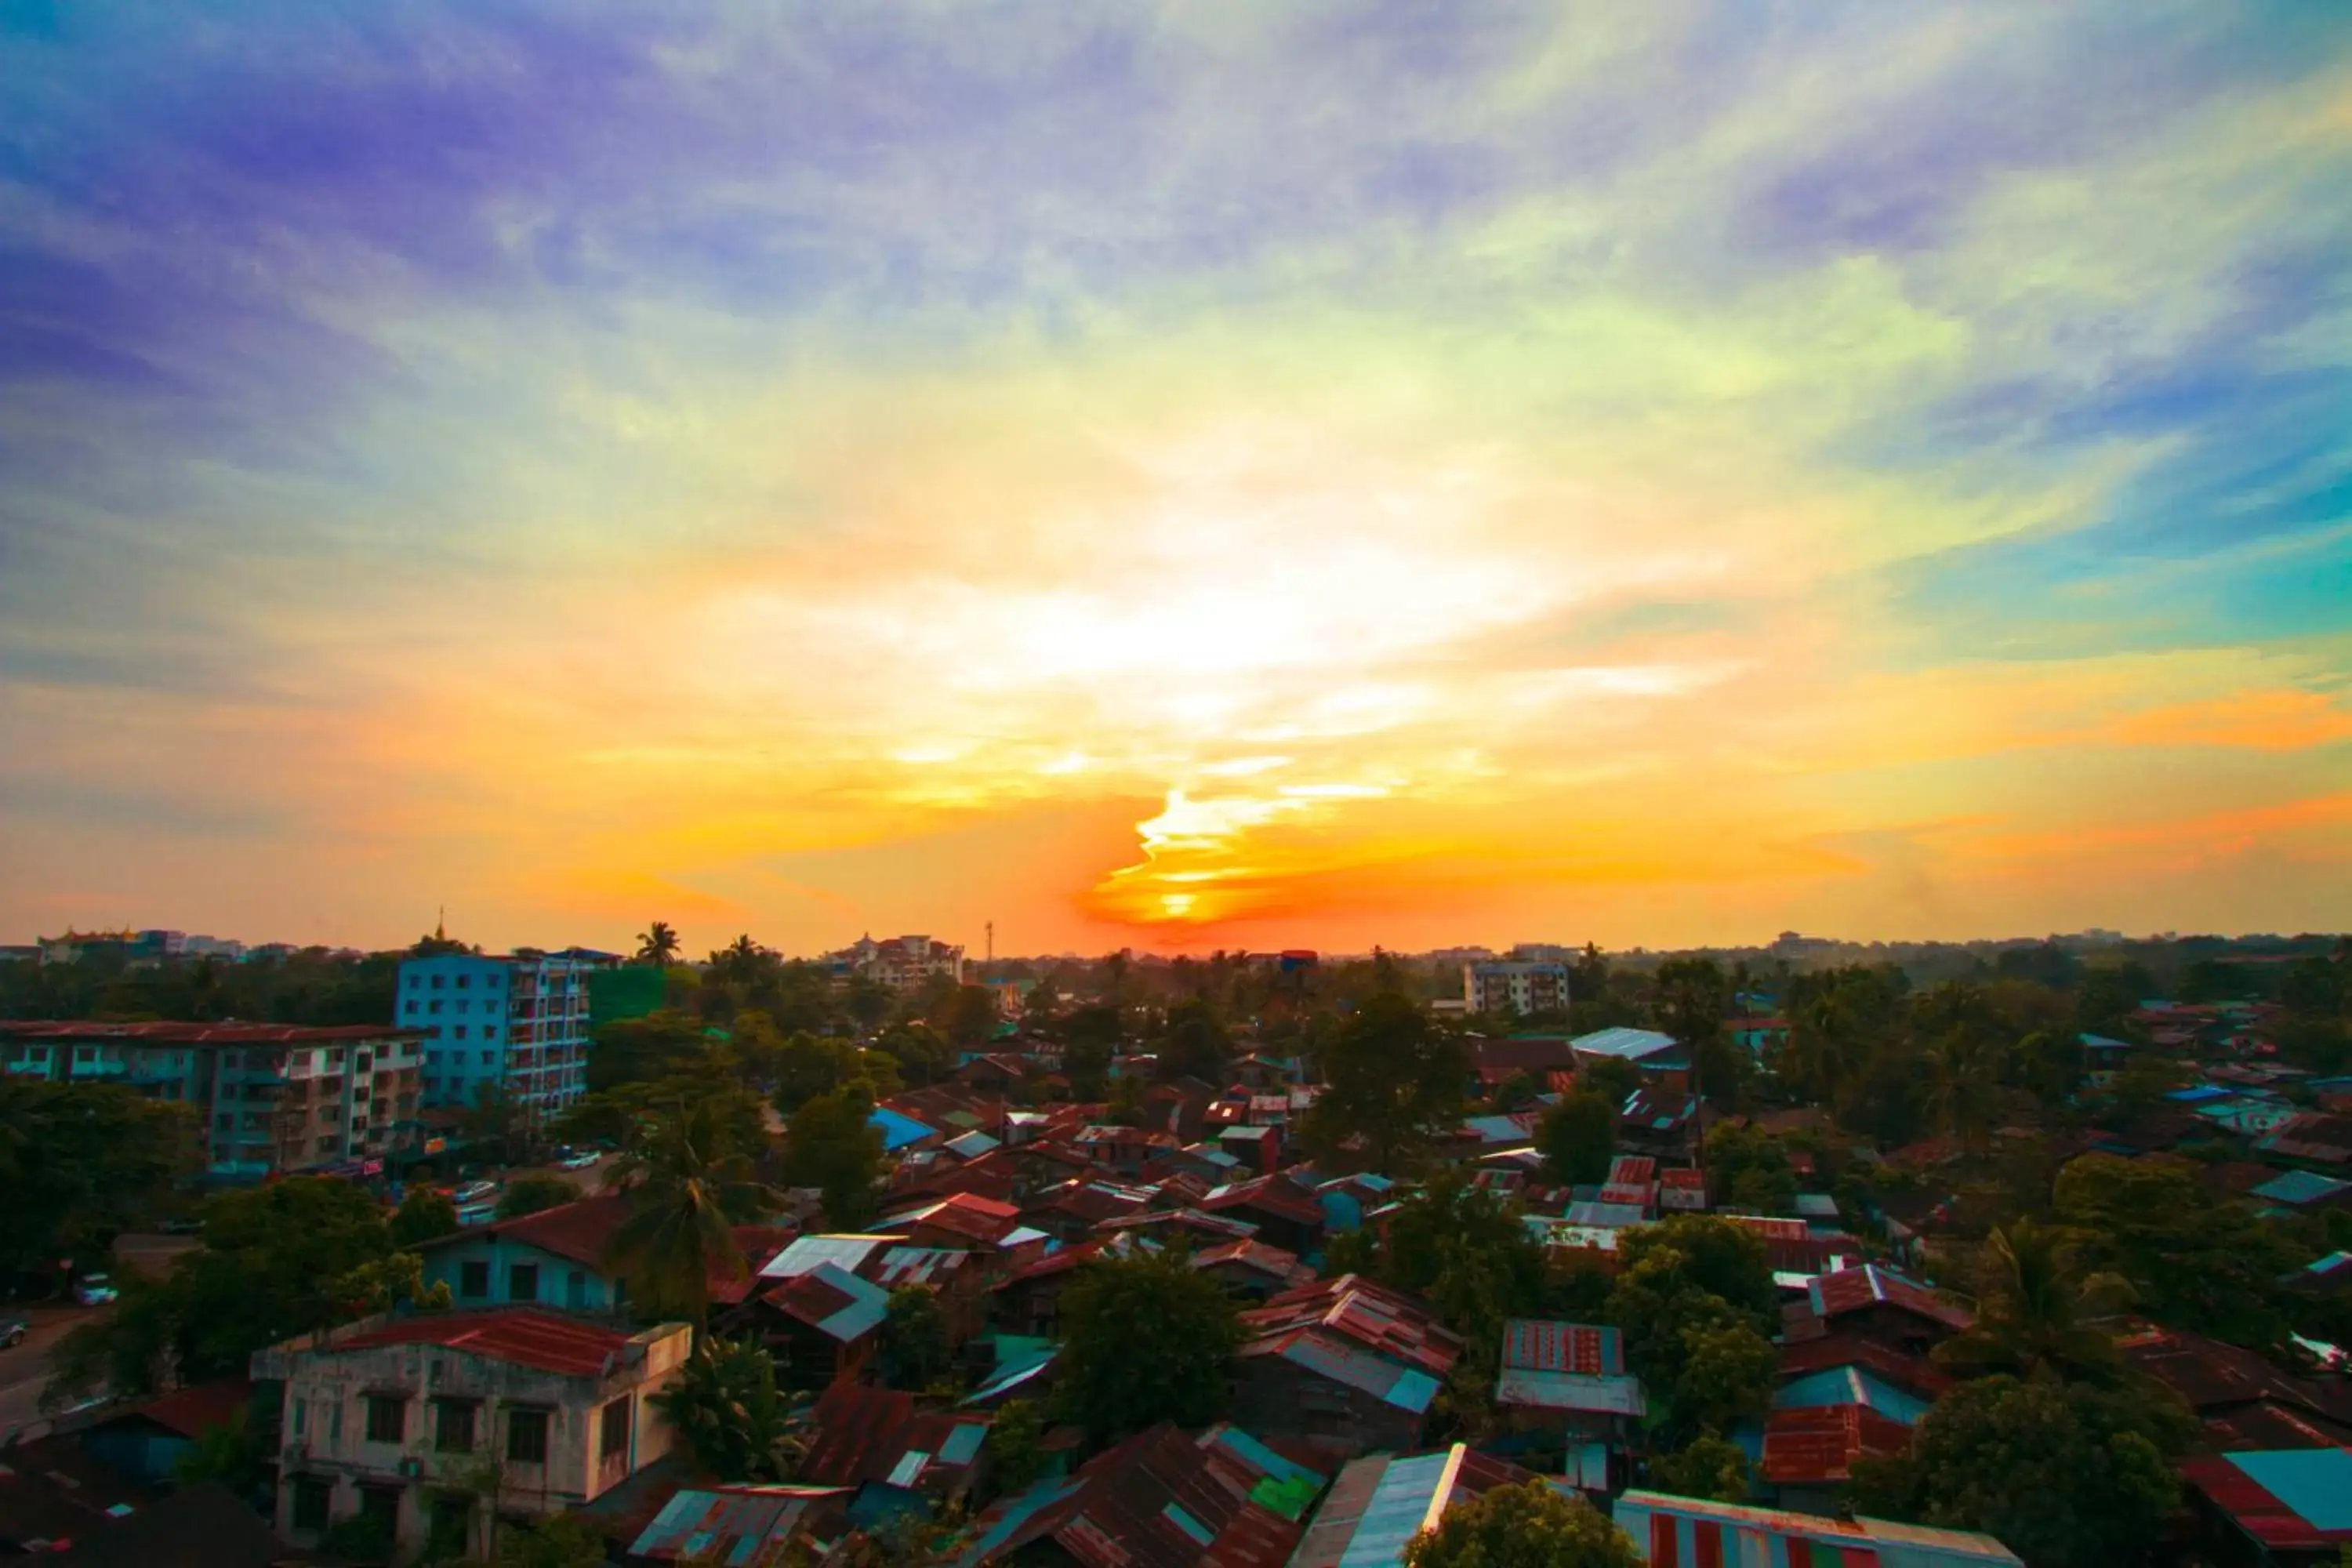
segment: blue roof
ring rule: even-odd
[[[2302,1170],[2284,1173],[2252,1189],[2252,1195],[2275,1203],[2305,1205],[2352,1190],[2352,1183]]]
[[[1309,1482],[1319,1488],[1327,1478],[1276,1453],[1249,1433],[1228,1424],[1219,1426],[1212,1441],[1230,1449],[1258,1472],[1283,1480],[1297,1480]]]
[[[2193,1103],[2228,1097],[2236,1091],[2210,1084],[2202,1084],[2168,1092],[2165,1098],[2178,1102]]]
[[[1929,1403],[1885,1383],[1856,1366],[1833,1367],[1794,1379],[1778,1390],[1771,1402],[1776,1408],[1790,1409],[1861,1405],[1906,1426],[1916,1426],[1929,1408]]]
[[[1425,1413],[1440,1385],[1436,1379],[1416,1370],[1401,1368],[1356,1348],[1313,1335],[1300,1335],[1280,1351],[1285,1359],[1374,1395],[1391,1405],[1416,1413]]]
[[[976,1420],[957,1425],[939,1449],[939,1458],[943,1463],[956,1465],[969,1464],[979,1454],[989,1429],[985,1422]]]
[[[2332,1448],[2231,1453],[2225,1458],[2317,1531],[2352,1531],[2352,1449]]]
[[[2079,1044],[2085,1048],[2132,1049],[2131,1043],[2091,1033],[2083,1033],[2078,1036]]]
[[[895,1151],[933,1135],[936,1130],[887,1108],[878,1107],[869,1116],[868,1124],[882,1129],[886,1151]]]
[[[1575,1052],[1638,1061],[1676,1047],[1679,1043],[1673,1037],[1656,1031],[1620,1026],[1599,1030],[1575,1038],[1570,1043]]]
[[[1423,1526],[1448,1465],[1450,1451],[1441,1451],[1395,1459],[1388,1465],[1367,1502],[1347,1546],[1339,1560],[1338,1568],[1391,1568],[1402,1561],[1405,1547]]]

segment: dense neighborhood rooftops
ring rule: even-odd
[[[789,1316],[836,1341],[847,1342],[878,1328],[887,1314],[888,1292],[831,1262],[825,1262],[787,1279],[761,1298]]]
[[[1405,1546],[1421,1529],[1438,1519],[1454,1502],[1537,1478],[1519,1468],[1457,1444],[1451,1448],[1407,1456],[1372,1455],[1351,1461],[1335,1481],[1290,1563],[1290,1568],[1387,1568],[1402,1561]]]
[[[1760,1472],[1766,1480],[1776,1485],[1822,1485],[1848,1480],[1853,1460],[1865,1456],[1884,1457],[1907,1452],[1911,1439],[1911,1426],[1863,1405],[1827,1405],[1773,1410],[1764,1424]]]
[[[2352,1448],[2337,1447],[2234,1453],[2191,1459],[2181,1465],[2182,1479],[2240,1531],[2267,1551],[2321,1552],[2352,1542]]]
[[[1927,1288],[1874,1263],[1814,1277],[1808,1289],[1808,1302],[1813,1314],[1828,1319],[1885,1304],[1957,1331],[1969,1327],[1974,1318],[1966,1309],[1943,1300]]]

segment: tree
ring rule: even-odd
[[[2060,1173],[2053,1187],[2053,1217],[2074,1247],[2077,1265],[2087,1271],[2116,1273],[2130,1284],[2139,1310],[2158,1322],[2255,1348],[2279,1343],[2286,1331],[2279,1280],[2307,1261],[2282,1229],[2260,1220],[2242,1202],[2217,1202],[2207,1197],[2192,1171],[2173,1165],[2094,1153],[2073,1160]]]
[[[904,1285],[891,1290],[881,1337],[882,1351],[889,1369],[892,1386],[921,1392],[948,1373],[952,1364],[947,1321],[935,1290],[925,1285]]]
[[[610,1263],[625,1274],[635,1310],[647,1318],[681,1317],[699,1329],[706,1321],[711,1277],[741,1277],[747,1266],[730,1227],[780,1207],[779,1196],[753,1178],[750,1157],[712,1099],[673,1108],[656,1126],[643,1152],[625,1156],[614,1168],[611,1184],[626,1194],[629,1211],[609,1242]]]
[[[1654,1455],[1649,1462],[1651,1482],[1657,1489],[1678,1495],[1736,1503],[1748,1501],[1750,1489],[1749,1468],[1744,1450],[1710,1429],[1705,1429],[1681,1447]]]
[[[175,1180],[196,1171],[198,1156],[194,1112],[185,1105],[146,1100],[123,1086],[47,1082],[0,1072],[0,1280],[37,1279],[60,1285],[56,1266],[61,1258],[87,1267],[106,1258],[115,1235],[164,1205]]]
[[[1746,1053],[1731,1045],[1723,1024],[1732,1006],[1729,981],[1712,960],[1702,957],[1680,957],[1662,963],[1654,975],[1654,1013],[1657,1027],[1682,1042],[1690,1051],[1700,1087],[1708,1097],[1724,1101],[1735,1100],[1742,1090],[1749,1063]]]
[[[1620,1246],[1621,1268],[1609,1298],[1607,1315],[1624,1333],[1627,1360],[1656,1401],[1658,1424],[1669,1436],[1692,1436],[1704,1427],[1727,1428],[1741,1417],[1759,1415],[1768,1403],[1777,1364],[1768,1333],[1778,1326],[1777,1298],[1760,1241],[1748,1230],[1725,1220],[1680,1214],[1654,1226],[1625,1233]]]
[[[808,1100],[831,1093],[858,1075],[859,1053],[856,1047],[848,1041],[801,1032],[790,1037],[776,1056],[774,1067],[774,1101],[780,1112],[789,1116]]]
[[[501,1220],[519,1217],[577,1201],[582,1195],[579,1188],[571,1182],[561,1177],[548,1174],[529,1174],[515,1179],[503,1191],[496,1206],[495,1217]]]
[[[1486,1099],[1490,1113],[1507,1114],[1524,1110],[1537,1103],[1543,1091],[1542,1087],[1531,1073],[1522,1070],[1512,1072],[1496,1084]]]
[[[1638,1568],[1643,1561],[1631,1538],[1582,1499],[1568,1497],[1539,1479],[1499,1488],[1446,1507],[1436,1525],[1413,1535],[1402,1557],[1407,1568]]]
[[[1349,1146],[1360,1141],[1363,1164],[1391,1175],[1418,1158],[1432,1139],[1458,1121],[1465,1107],[1469,1060],[1459,1038],[1434,1026],[1421,1007],[1399,994],[1386,993],[1371,997],[1346,1020],[1319,1054],[1326,1087],[1302,1120],[1302,1134],[1318,1158],[1339,1163],[1349,1159]]]
[[[877,1205],[876,1187],[890,1169],[880,1130],[872,1124],[874,1100],[863,1081],[811,1099],[793,1113],[785,1134],[784,1166],[789,1183],[820,1190],[826,1224],[840,1231],[856,1231],[872,1220]]]
[[[1182,1252],[1163,1252],[1129,1259],[1097,1258],[1082,1265],[1062,1296],[1060,1312],[1065,1337],[1057,1396],[1065,1415],[1099,1440],[1141,1429],[1164,1419],[1192,1428],[1215,1420],[1228,1400],[1231,1363],[1243,1339],[1234,1300],[1216,1280],[1194,1269]]]
[[[667,968],[677,961],[682,952],[676,930],[666,921],[653,921],[640,937],[634,957],[638,963]]]
[[[1222,1084],[1233,1054],[1231,1037],[1206,1000],[1198,997],[1180,1002],[1168,1009],[1164,1028],[1154,1047],[1159,1058],[1159,1069],[1163,1077],[1190,1076],[1213,1084]]]
[[[1766,1215],[1784,1215],[1792,1211],[1797,1184],[1784,1148],[1777,1138],[1754,1127],[1724,1122],[1708,1131],[1704,1144],[1704,1163],[1710,1190],[1717,1201]]]
[[[1580,1089],[1567,1095],[1544,1116],[1538,1128],[1537,1139],[1553,1181],[1564,1184],[1592,1184],[1604,1181],[1613,1161],[1618,1118],[1616,1103],[1600,1094]]]
[[[2157,1542],[2177,1494],[2177,1481],[2159,1440],[2140,1424],[2131,1403],[2095,1388],[1999,1375],[1962,1384],[1943,1396],[1921,1421],[1909,1456],[1857,1461],[1852,1490],[1857,1512],[1990,1533],[2037,1568],[2103,1568],[2138,1561]]]
[[[987,1434],[986,1444],[996,1481],[1006,1493],[1016,1493],[1026,1489],[1042,1471],[1044,1460],[1042,1443],[1045,1426],[1039,1407],[1028,1400],[1013,1399],[1000,1406]]]
[[[454,1202],[447,1194],[428,1185],[411,1186],[388,1223],[390,1238],[397,1247],[413,1247],[461,1229]]]
[[[118,1396],[155,1393],[168,1370],[184,1384],[247,1374],[253,1352],[381,1309],[414,1278],[415,1254],[396,1254],[391,1230],[375,1201],[356,1185],[334,1179],[297,1177],[214,1196],[203,1207],[203,1247],[178,1257],[161,1279],[129,1274],[121,1280],[121,1299],[109,1316],[82,1322],[61,1343],[47,1397],[53,1402],[104,1383]]]
[[[955,1046],[968,1049],[976,1049],[989,1042],[1001,1020],[995,996],[988,987],[965,984],[951,993],[940,1013],[940,1027]]]
[[[500,1530],[496,1555],[486,1563],[472,1559],[459,1568],[602,1568],[608,1559],[606,1542],[593,1527],[570,1512],[557,1512],[530,1522],[505,1526]]]
[[[652,1396],[652,1403],[687,1444],[698,1466],[723,1482],[780,1481],[789,1479],[799,1453],[788,1433],[787,1408],[777,1388],[773,1361],[757,1341],[703,1337],[672,1384]]]
[[[1544,1252],[1507,1202],[1491,1192],[1469,1186],[1458,1174],[1448,1173],[1402,1203],[1389,1218],[1373,1273],[1382,1282],[1424,1297],[1454,1330],[1489,1352],[1498,1347],[1504,1322],[1509,1318],[1536,1315],[1542,1310],[1547,1276]]]
[[[2084,1275],[2076,1264],[2077,1249],[2060,1234],[2028,1218],[1990,1232],[1979,1257],[1979,1305],[1974,1327],[1935,1349],[1937,1363],[1962,1373],[1999,1371],[2112,1381],[2120,1374],[2123,1363],[2113,1338],[2092,1321],[2119,1310],[2134,1297],[2129,1283],[2116,1274]]]
[[[508,1163],[517,1159],[532,1135],[528,1110],[500,1082],[486,1080],[478,1086],[473,1103],[460,1110],[459,1132],[468,1149],[497,1163]]]
[[[222,1422],[205,1428],[173,1464],[173,1479],[183,1487],[211,1481],[219,1483],[242,1498],[249,1499],[269,1480],[273,1457],[265,1432],[252,1422],[249,1406],[238,1406]]]
[[[700,1022],[685,1012],[664,1008],[636,1018],[611,1020],[594,1026],[585,1068],[585,1086],[592,1095],[625,1085],[647,1083],[673,1076],[705,1058],[710,1049]]]

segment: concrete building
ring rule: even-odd
[[[880,941],[864,934],[856,944],[827,955],[825,961],[837,980],[862,977],[898,990],[912,989],[936,974],[960,984],[963,979],[964,948],[919,934],[911,934]]]
[[[191,1104],[200,1112],[212,1178],[239,1181],[385,1158],[418,1142],[420,1034],[382,1025],[319,1027],[229,1023],[0,1022],[0,1070],[58,1081],[118,1083],[150,1098]]]
[[[587,976],[612,961],[603,955],[575,952],[555,955],[523,950],[504,957],[456,953],[409,959],[400,966],[395,1004],[397,1023],[425,1033],[425,1103],[429,1106],[474,1105],[487,1086],[501,1086],[533,1122],[542,1121],[579,1099],[583,1090],[590,1015]]]
[[[451,1555],[488,1556],[488,1531],[493,1517],[538,1516],[589,1502],[669,1453],[674,1435],[648,1400],[674,1381],[691,1347],[692,1329],[680,1322],[633,1333],[531,1308],[373,1318],[256,1352],[251,1374],[284,1384],[277,1527],[282,1540],[315,1547],[334,1522],[359,1514],[378,1519],[404,1562],[427,1543],[454,1549]]]
[[[1570,1003],[1570,971],[1567,964],[1555,962],[1496,961],[1465,964],[1464,971],[1464,1001],[1471,1011],[1494,1014],[1565,1010]]]

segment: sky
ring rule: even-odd
[[[378,947],[432,928],[486,943],[624,945],[662,918],[698,952],[744,932],[793,953],[914,931],[1004,953],[1564,942],[1654,947],[1764,941],[1783,929],[1885,941],[2117,929],[2285,932],[2352,926],[2352,10],[2310,3],[1753,4],[542,4],[121,3],[0,6],[0,940],[120,924]]]

